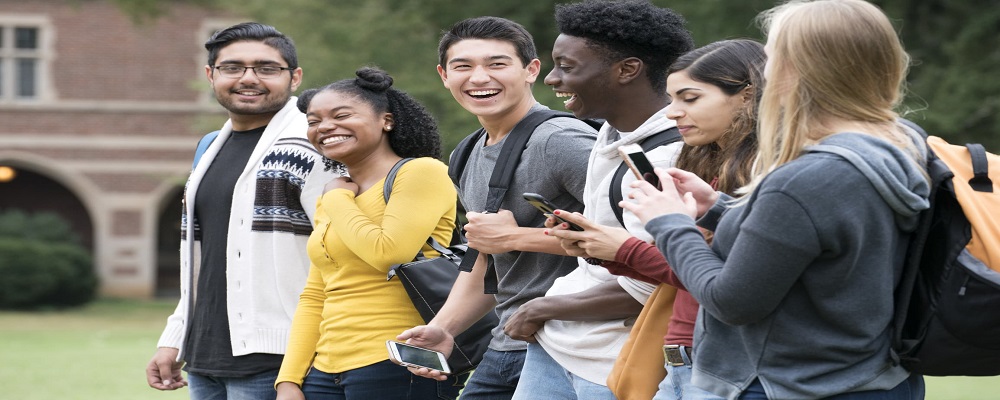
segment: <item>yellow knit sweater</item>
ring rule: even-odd
[[[327,373],[338,373],[389,359],[384,341],[393,339],[404,330],[424,323],[409,299],[398,279],[386,280],[390,266],[412,260],[420,249],[429,257],[438,255],[424,244],[429,235],[444,244],[449,242],[455,223],[456,191],[447,173],[447,166],[433,158],[418,158],[407,163],[398,171],[388,206],[383,201],[382,181],[356,197],[350,190],[337,189],[326,192],[317,203],[316,227],[308,242],[307,249],[312,262],[308,279],[294,316],[288,348],[276,382],[288,381],[301,384],[310,366]]]

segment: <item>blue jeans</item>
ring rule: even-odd
[[[688,356],[686,352],[682,350],[680,353],[685,364],[681,366],[672,366],[665,363],[665,368],[668,374],[659,385],[653,400],[722,400],[722,397],[713,394],[695,386],[691,383],[692,369],[692,361]]]
[[[909,378],[905,380],[892,389],[886,390],[874,390],[844,393],[825,398],[827,400],[923,400],[925,396],[925,390],[924,381],[922,375],[915,374],[911,374]],[[759,380],[755,380],[751,384],[739,397],[740,400],[768,400],[763,387]]]
[[[525,351],[497,351],[489,348],[485,353],[482,361],[473,372],[471,378],[466,382],[466,386],[460,397],[461,400],[511,400],[518,382],[525,359]]]
[[[552,358],[541,345],[532,342],[528,347],[524,364],[513,400],[529,400],[536,399],[559,400],[575,400],[579,399],[592,400],[615,400],[615,396],[606,385],[591,382],[573,374],[567,370]]]
[[[279,370],[274,370],[246,377],[233,378],[217,377],[188,373],[189,392],[191,400],[272,400],[276,398],[276,393],[274,386]]]
[[[455,399],[461,389],[461,384],[466,375],[450,376],[446,381],[438,381],[413,375],[408,369],[386,360],[378,363],[338,373],[326,373],[312,367],[301,386],[307,400],[345,400],[349,399],[364,400],[375,399],[386,400]]]

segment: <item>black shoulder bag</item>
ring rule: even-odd
[[[458,267],[466,253],[467,247],[463,244],[454,245],[446,248],[437,242],[433,237],[429,237],[425,243],[442,255],[434,258],[426,258],[420,250],[413,261],[393,266],[389,271],[387,280],[391,280],[394,276],[398,277],[415,307],[425,322],[430,322],[437,314],[447,299],[460,271]],[[453,374],[462,374],[475,368],[482,359],[492,338],[491,330],[499,324],[499,319],[495,312],[490,312],[465,331],[455,337],[455,346],[447,361]],[[383,189],[384,193],[384,201],[388,204],[394,180],[398,171],[410,158],[405,158],[396,163],[386,177]]]

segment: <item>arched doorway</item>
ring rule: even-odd
[[[0,212],[17,209],[30,213],[45,212],[52,212],[59,215],[69,222],[72,229],[79,237],[82,245],[94,254],[94,230],[92,220],[86,208],[77,195],[58,182],[30,169],[0,163]]]
[[[179,186],[164,202],[161,208],[157,223],[155,293],[156,297],[164,297],[168,298],[179,297],[180,291],[180,270],[179,255],[181,224],[181,209],[183,190]]]

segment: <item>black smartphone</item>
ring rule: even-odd
[[[582,227],[564,220],[555,215],[554,212],[558,207],[553,204],[542,196],[535,193],[523,193],[523,198],[548,217],[552,217],[559,221],[567,224],[571,230],[580,231],[584,230]]]
[[[635,143],[631,144],[620,146],[618,150],[623,160],[637,178],[642,179],[648,182],[658,189],[660,189],[660,184],[658,176],[654,173],[652,164],[648,159],[640,146]]]

